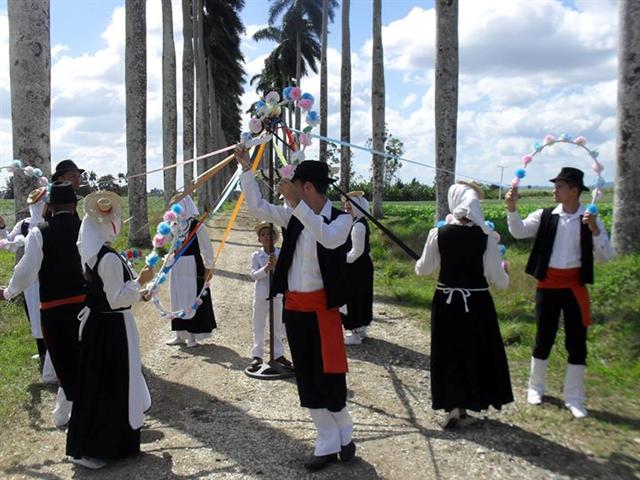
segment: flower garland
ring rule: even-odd
[[[44,176],[42,171],[40,168],[29,166],[23,166],[22,160],[14,159],[11,164],[6,166],[0,167],[0,169],[4,169],[11,173],[15,173],[17,171],[21,171],[28,177],[36,178],[38,181],[38,185],[50,188],[49,180]]]
[[[515,176],[511,182],[511,187],[515,188],[519,185],[521,180],[526,177],[526,168],[532,161],[534,157],[540,153],[546,148],[555,144],[564,143],[575,145],[580,147],[587,151],[593,161],[592,165],[592,169],[596,175],[596,181],[592,193],[592,203],[588,205],[586,210],[595,216],[599,212],[595,202],[600,199],[603,194],[602,189],[605,185],[605,181],[601,174],[605,167],[598,161],[599,151],[591,149],[587,146],[587,139],[583,136],[579,136],[574,139],[571,135],[564,133],[557,138],[550,134],[546,135],[542,142],[535,142],[531,153],[525,154],[522,158],[522,167],[515,170]]]
[[[288,179],[292,178],[295,172],[295,167],[301,162],[305,160],[305,149],[313,144],[309,132],[320,124],[320,116],[318,112],[312,109],[315,102],[313,95],[304,92],[297,86],[286,86],[282,92],[282,97],[277,91],[271,91],[254,104],[254,113],[249,121],[249,132],[243,134],[243,139],[252,135],[258,135],[263,132],[276,133],[278,128],[282,129],[286,136],[288,145],[291,152],[290,157],[290,163],[278,169],[280,176]],[[282,119],[283,108],[294,108],[297,107],[305,113],[305,121],[307,125],[301,133],[292,132]]]

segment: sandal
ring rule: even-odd
[[[261,358],[257,357],[253,357],[251,364],[247,367],[247,371],[252,372],[252,373],[258,371],[263,362]]]

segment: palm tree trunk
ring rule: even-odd
[[[350,141],[351,103],[351,75],[350,16],[350,0],[343,0],[342,5],[342,43],[341,48],[342,52],[341,75],[341,141],[349,143]],[[340,185],[342,190],[346,192],[350,190],[351,156],[350,147],[341,146],[341,151],[340,170],[341,174],[340,179]]]
[[[640,252],[640,224],[636,221],[640,216],[640,198],[636,192],[640,181],[640,99],[640,34],[640,4],[633,0],[619,0],[619,17],[618,102],[617,161],[617,169],[615,178],[612,243],[616,252],[622,253]]]
[[[328,0],[322,0],[322,22],[321,55],[320,84],[320,135],[326,137],[327,135],[327,116],[328,112],[327,85],[327,52],[328,30]],[[320,161],[327,162],[326,156],[327,146],[326,142],[321,140],[319,146],[319,157]]]
[[[384,151],[385,133],[385,93],[384,70],[383,49],[381,31],[381,0],[373,0],[373,37],[372,60],[372,138],[373,150]],[[373,203],[373,214],[375,218],[383,218],[382,198],[384,181],[384,158],[379,155],[373,155],[372,199]]]
[[[128,176],[145,172],[146,168],[146,146],[147,142],[146,121],[147,80],[146,67],[146,0],[125,0],[125,26],[126,34],[125,57],[126,118],[127,172]],[[150,238],[148,229],[146,188],[147,184],[146,175],[128,180],[128,197],[130,213],[132,217],[129,233],[129,242],[131,246],[146,247],[150,245]]]
[[[436,186],[437,220],[444,219],[449,212],[447,197],[449,187],[453,184],[456,161],[458,90],[458,0],[436,0],[436,59],[435,82],[435,125],[436,147]]]
[[[177,148],[177,104],[176,81],[176,58],[173,31],[172,9],[171,0],[162,0],[163,46],[162,66],[163,110],[162,120],[163,126],[163,165],[166,167],[176,164]],[[164,200],[166,206],[176,191],[176,168],[164,169]]]
[[[296,86],[301,87],[301,64],[302,60],[301,45],[301,41],[300,34],[299,31],[296,35]],[[295,112],[295,128],[299,130],[301,126],[301,113],[300,109],[296,105]]]
[[[183,160],[188,160],[194,157],[194,60],[193,37],[193,21],[192,17],[193,5],[192,0],[182,0],[183,24],[183,58],[182,62],[183,96]],[[184,186],[186,187],[193,181],[194,175],[194,165],[191,163],[183,165],[183,172]]]
[[[22,160],[23,164],[41,169],[44,175],[49,177],[51,173],[50,128],[51,111],[50,106],[51,85],[50,62],[50,0],[8,0],[10,77],[13,157]],[[26,199],[29,192],[37,186],[37,180],[26,176],[19,170],[13,176],[13,185],[17,220],[26,216]]]

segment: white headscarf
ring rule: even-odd
[[[490,230],[486,224],[480,205],[478,195],[475,189],[467,185],[456,183],[449,188],[448,195],[448,202],[450,211],[455,220],[466,218],[481,228],[486,235],[490,235]]]
[[[93,268],[98,253],[104,244],[113,241],[120,232],[122,225],[122,219],[119,217],[115,217],[112,222],[98,222],[88,215],[85,215],[80,228],[77,244],[80,255],[83,268],[87,265]]]
[[[364,196],[350,196],[351,201],[356,204],[362,208],[368,213],[370,213],[369,203]],[[352,205],[352,213],[351,213],[355,220],[358,220],[365,215],[356,207]]]
[[[29,223],[29,231],[35,227],[39,224],[44,222],[43,213],[45,203],[44,202],[44,196],[41,200],[29,206],[30,217],[24,220]]]
[[[189,194],[182,199],[178,202],[183,208],[185,217],[189,218],[190,217],[194,217],[199,215],[199,211]]]

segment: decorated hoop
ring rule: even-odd
[[[42,187],[48,187],[49,183],[48,179],[44,176],[42,170],[38,168],[30,166],[23,166],[22,160],[14,159],[11,164],[6,166],[0,167],[0,170],[4,169],[11,173],[15,173],[15,171],[22,171],[26,176],[38,179],[38,185]]]
[[[588,153],[593,162],[591,167],[596,175],[596,180],[592,192],[592,202],[587,206],[587,211],[594,215],[598,213],[598,209],[596,203],[603,195],[602,188],[604,187],[605,181],[601,174],[605,167],[598,161],[599,151],[591,149],[587,146],[587,139],[583,136],[579,136],[574,139],[571,135],[564,133],[557,138],[549,134],[545,136],[542,143],[538,142],[533,143],[533,152],[524,155],[522,158],[522,166],[514,171],[515,176],[511,182],[511,186],[515,188],[526,175],[526,169],[535,156],[539,154],[546,148],[559,143],[571,144],[582,148]]]

